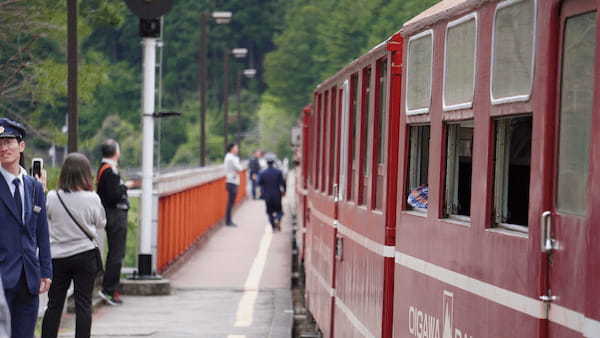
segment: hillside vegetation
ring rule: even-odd
[[[430,0],[178,0],[164,20],[161,105],[163,110],[182,111],[182,117],[166,119],[157,123],[157,148],[161,167],[198,165],[199,158],[199,104],[198,63],[200,32],[200,16],[203,11],[228,10],[233,12],[232,23],[225,25],[209,24],[207,147],[210,162],[222,161],[223,153],[223,56],[225,51],[238,47],[249,48],[250,54],[244,61],[230,58],[229,99],[229,140],[234,140],[238,130],[242,136],[242,149],[245,154],[258,147],[277,152],[282,156],[289,154],[289,130],[296,120],[301,107],[308,104],[313,87],[353,59],[401,28],[403,22],[437,1]],[[50,146],[65,147],[67,139],[65,129],[67,111],[66,20],[66,0],[0,0],[0,114],[23,122],[32,136],[28,142],[28,157],[37,156],[47,157]],[[141,159],[141,48],[137,20],[120,0],[80,0],[78,30],[79,54],[79,76],[80,150],[97,162],[99,145],[105,137],[115,137],[122,144],[124,166],[138,167]],[[257,68],[256,79],[243,79],[239,107],[235,91],[237,72],[247,68]],[[239,108],[242,119],[235,118]]]

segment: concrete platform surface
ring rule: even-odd
[[[171,280],[172,294],[165,296],[123,296],[124,304],[120,306],[105,306],[97,310],[93,318],[92,337],[141,337],[164,338],[194,337],[203,338],[287,338],[291,336],[293,316],[290,285],[291,275],[291,224],[288,213],[284,218],[283,231],[274,233],[270,230],[263,201],[249,199],[235,210],[233,218],[238,227],[220,227],[199,248],[186,263],[166,277]],[[59,337],[74,337],[73,316],[68,314],[64,319]]]

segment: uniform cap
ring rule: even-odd
[[[13,138],[24,139],[26,134],[23,125],[7,118],[0,118],[0,138]]]
[[[275,154],[273,153],[267,153],[265,156],[265,160],[268,162],[275,162],[277,158]]]

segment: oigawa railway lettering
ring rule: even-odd
[[[443,302],[442,306],[443,320],[441,324],[440,321],[440,317],[429,313],[411,305],[408,312],[409,318],[408,328],[410,335],[419,338],[473,338],[473,336],[468,334],[465,330],[461,330],[453,326],[453,293],[444,290],[443,295]],[[443,328],[440,331],[440,324]]]

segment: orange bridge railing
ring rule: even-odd
[[[222,166],[211,167],[184,171],[171,174],[163,175],[155,181],[155,188],[158,199],[158,210],[156,232],[156,271],[161,273],[197,242],[204,235],[221,221],[225,215],[227,195],[224,171]],[[237,197],[236,204],[245,199],[247,190],[247,169],[240,174],[240,184]]]

